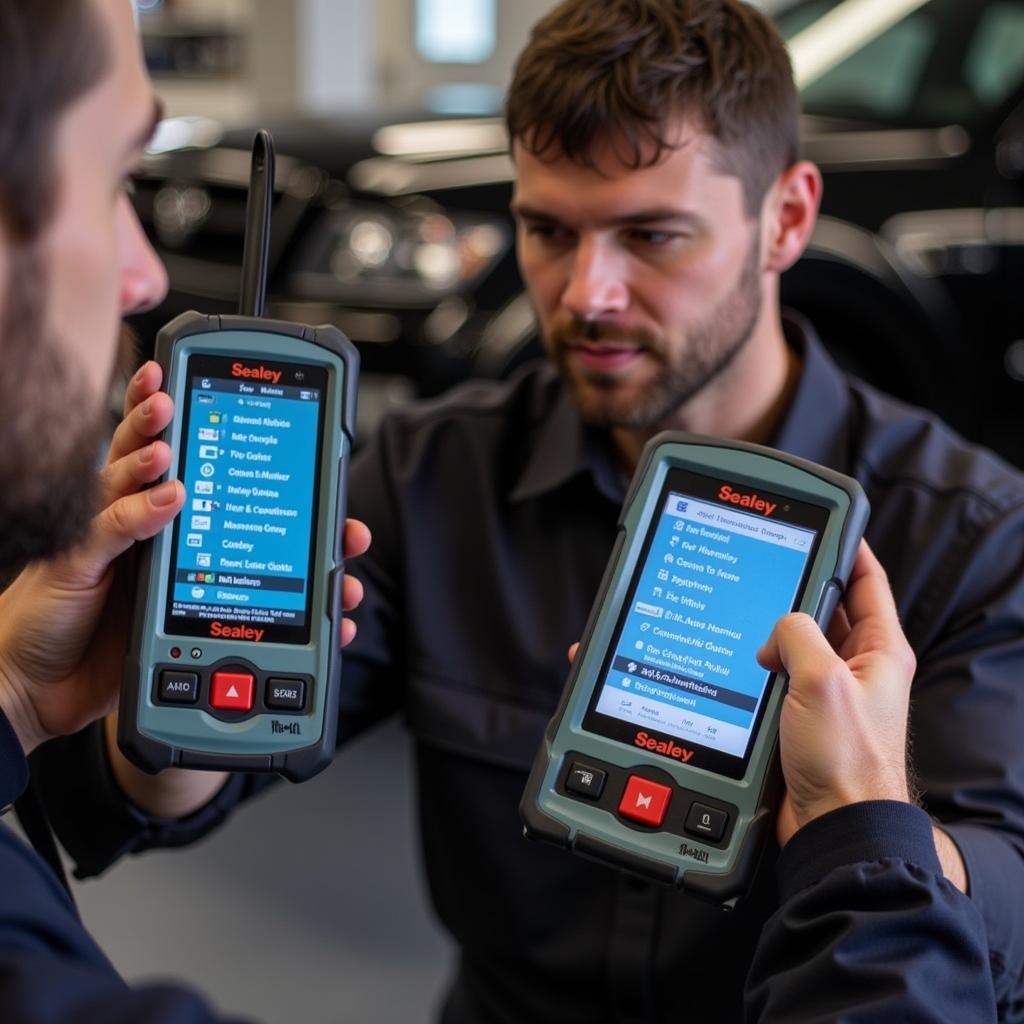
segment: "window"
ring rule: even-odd
[[[436,63],[481,63],[493,55],[496,45],[496,0],[416,0],[416,45],[419,52],[426,60]]]

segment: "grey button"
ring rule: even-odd
[[[696,802],[691,807],[684,826],[685,831],[692,835],[706,838],[712,841],[717,841],[721,839],[725,831],[728,820],[728,815],[725,811]]]
[[[599,799],[605,783],[606,773],[602,770],[577,762],[571,766],[565,781],[566,790],[582,795],[594,800]]]
[[[158,694],[161,701],[171,703],[193,704],[197,702],[199,694],[199,677],[197,673],[171,670],[165,670],[160,673]]]
[[[271,678],[267,680],[265,704],[269,708],[287,710],[303,710],[305,703],[305,682],[300,680],[281,678]]]

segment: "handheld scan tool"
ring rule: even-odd
[[[274,152],[269,134],[261,131],[254,144],[243,269],[241,315],[232,316],[181,315],[159,331],[155,352],[177,415],[163,436],[173,452],[170,473],[182,481],[188,494],[182,513],[143,550],[131,652],[127,660],[119,713],[119,745],[129,759],[148,772],[171,766],[280,773],[294,782],[307,778],[328,765],[335,745],[340,654],[342,543],[346,504],[346,465],[353,437],[358,354],[339,330],[263,319]]]
[[[754,657],[780,617],[795,609],[811,613],[824,628],[838,604],[869,514],[868,502],[856,481],[803,460],[752,444],[663,432],[647,445],[621,514],[617,541],[558,709],[547,730],[520,806],[527,836],[551,841],[594,859],[661,881],[729,906],[749,887],[763,841],[772,832],[781,778],[777,754],[778,722],[787,679],[763,670]]]

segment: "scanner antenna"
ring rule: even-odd
[[[266,130],[258,130],[253,141],[251,172],[247,202],[239,312],[242,316],[263,317],[265,310],[266,288],[269,256],[271,215],[275,162],[272,135]]]

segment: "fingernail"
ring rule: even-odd
[[[144,375],[146,363],[142,368],[139,369],[134,378],[134,383],[139,384],[142,382]]]
[[[141,463],[147,463],[151,462],[155,454],[155,444],[151,444],[142,449],[138,453],[138,458]]]
[[[150,503],[155,507],[162,507],[171,504],[176,500],[177,494],[176,481],[168,481],[148,491]]]
[[[142,415],[148,417],[151,412],[151,402],[147,400],[141,407],[141,411]]]

